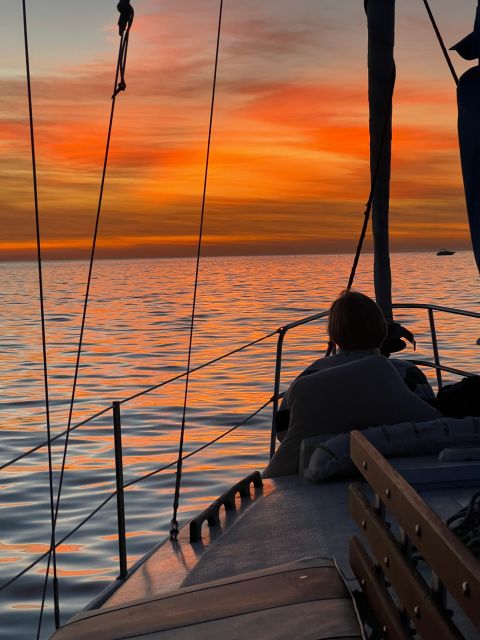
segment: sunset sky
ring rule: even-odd
[[[205,254],[294,253],[354,251],[369,190],[366,24],[362,0],[225,0],[205,231]],[[126,79],[128,88],[118,99],[99,240],[99,257],[184,256],[193,254],[200,211],[219,0],[132,0],[137,15],[132,30]],[[116,2],[108,0],[27,0],[29,23],[41,219],[45,258],[85,258],[91,241],[118,44]],[[393,250],[469,246],[457,142],[455,87],[420,0],[397,0],[397,86],[394,101],[393,167],[391,217]],[[34,256],[34,219],[22,28],[21,0],[6,0],[1,25],[2,52],[0,103],[0,259],[24,259]],[[476,0],[432,0],[431,5],[449,47],[472,30]],[[452,56],[460,74],[467,67],[454,52]]]

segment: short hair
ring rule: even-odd
[[[362,293],[345,290],[332,304],[329,311],[328,330],[330,340],[343,350],[354,350],[379,348],[387,334],[387,324],[382,311],[375,301]]]

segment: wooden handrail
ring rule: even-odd
[[[427,505],[413,488],[388,462],[359,431],[352,431],[350,443],[350,454],[353,461],[392,517],[410,539],[441,582],[455,599],[473,623],[480,627],[480,563],[444,523],[438,515]]]

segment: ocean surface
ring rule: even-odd
[[[185,370],[195,263],[189,259],[133,261],[99,261],[95,266],[73,420],[76,424],[112,404],[174,377]],[[193,368],[269,333],[288,323],[325,309],[346,284],[352,256],[308,256],[209,258],[202,260],[192,363]],[[36,265],[29,263],[0,263],[2,287],[1,333],[0,466],[46,439],[41,341]],[[191,452],[247,417],[272,396],[276,340],[272,337],[192,375],[188,402],[185,453]],[[0,471],[0,587],[47,551],[50,539],[50,517],[47,455],[45,447]],[[51,262],[44,265],[46,299],[49,384],[52,434],[61,433],[66,427],[87,267],[84,262]],[[261,469],[267,461],[271,422],[271,404],[251,421],[184,462],[179,518],[182,524],[234,482],[254,469]],[[100,504],[115,488],[112,415],[108,412],[72,432],[69,440],[56,536],[60,540]],[[179,380],[121,405],[125,483],[176,460],[185,381]],[[118,574],[115,499],[111,501],[61,546],[57,555],[62,622],[80,610]],[[433,303],[480,312],[479,277],[470,253],[458,252],[449,258],[427,253],[396,254],[392,256],[395,302]],[[136,484],[126,491],[128,556],[130,565],[167,535],[172,514],[174,472],[168,470]],[[45,559],[0,593],[0,638],[35,638],[46,566]],[[478,372],[480,322],[437,312],[436,321],[442,363]],[[281,387],[326,349],[325,321],[321,321],[289,331],[285,343]],[[426,311],[399,311],[396,318],[415,332],[418,357],[432,359]],[[356,289],[372,295],[372,255],[363,256],[355,284]],[[65,439],[61,437],[53,446],[56,494]],[[50,584],[41,638],[47,637],[53,627]],[[411,347],[401,357],[413,357]]]

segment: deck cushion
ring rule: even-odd
[[[264,478],[298,473],[300,447],[302,439],[323,434],[336,434],[383,424],[393,424],[411,420],[424,421],[440,417],[440,413],[409,390],[389,360],[382,355],[373,355],[363,359],[303,377],[296,381],[289,392],[291,415],[289,428],[279,448],[264,473]]]
[[[311,640],[342,639],[359,640],[362,636],[351,596],[340,574],[331,560],[322,558],[310,558],[284,565],[179,590],[145,602],[133,602],[121,607],[101,609],[78,616],[68,623],[52,637],[56,640],[89,640],[96,638],[115,640],[141,636],[147,638],[169,638],[177,640],[253,639],[260,640]]]
[[[363,431],[363,435],[374,445],[379,452],[388,457],[405,456],[420,456],[435,455],[447,447],[480,444],[480,418],[470,417],[459,419],[442,417],[431,421],[418,423],[412,422],[368,428]],[[304,471],[304,476],[314,482],[318,482],[356,474],[356,468],[350,458],[350,434],[340,434],[322,443],[316,443],[316,447],[312,454],[308,465]]]

